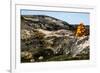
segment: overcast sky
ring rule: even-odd
[[[78,23],[82,22],[86,25],[90,25],[89,17],[89,13],[83,13],[69,12],[64,12],[58,11],[60,12],[48,11],[42,11],[28,10],[22,9],[21,11],[21,15],[45,15],[57,18],[58,19],[68,22],[70,24],[80,24]]]

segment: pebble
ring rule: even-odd
[[[42,60],[43,58],[43,56],[41,56],[37,59]]]
[[[30,62],[35,62],[35,59],[31,59]]]

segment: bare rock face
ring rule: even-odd
[[[21,56],[22,62],[37,62],[53,60],[51,61],[57,61],[62,60],[60,61],[66,60],[70,60],[79,59],[77,60],[85,59],[89,59],[89,52],[90,48],[89,43],[89,35],[84,36],[80,37],[76,37],[74,31],[76,27],[71,25],[66,22],[59,20],[58,19],[47,16],[43,16],[39,15],[41,16],[22,16],[21,19]],[[77,58],[78,57],[80,58]]]
[[[72,57],[76,57],[75,56],[82,53],[83,52],[85,54],[89,54],[89,36],[85,36],[77,38],[77,41],[73,44],[71,48],[73,50],[71,51]],[[88,50],[86,52],[83,50]]]

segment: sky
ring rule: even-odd
[[[86,25],[90,25],[90,21],[89,18],[90,18],[89,15],[90,17],[89,13],[85,13],[75,12],[68,12],[56,11],[58,12],[54,11],[41,11],[33,10],[29,10],[21,9],[21,15],[45,15],[53,17],[67,22],[70,24],[80,24],[78,23],[83,22],[85,26]]]

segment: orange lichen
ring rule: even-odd
[[[86,29],[83,23],[80,23],[77,27],[75,36],[80,37],[84,36],[85,34],[86,36]]]

